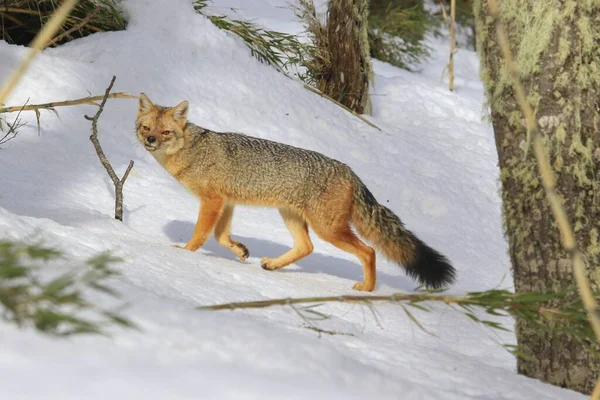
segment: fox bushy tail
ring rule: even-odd
[[[439,289],[451,284],[455,278],[455,270],[447,258],[421,241],[411,232],[405,228],[399,217],[386,207],[379,204],[373,195],[358,177],[354,177],[354,202],[352,216],[353,222],[359,234],[376,247],[389,259],[404,266],[408,275],[414,278],[431,289]]]

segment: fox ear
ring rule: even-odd
[[[142,92],[139,97],[139,111],[141,114],[145,114],[152,110],[154,106],[153,104],[146,94]]]
[[[189,104],[187,101],[183,101],[176,105],[173,109],[173,118],[177,121],[186,121],[189,108]]]

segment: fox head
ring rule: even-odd
[[[187,121],[187,116],[189,105],[187,101],[183,101],[171,108],[154,105],[145,93],[141,93],[139,99],[139,105],[136,122],[136,132],[138,140],[145,148],[145,149],[158,155],[161,153],[168,155],[174,154],[183,148],[185,144],[185,136],[184,131]]]

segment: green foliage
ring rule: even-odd
[[[304,51],[303,58],[300,59],[299,65],[305,68],[305,72],[299,76],[306,84],[316,87],[322,92],[326,89],[321,84],[326,81],[331,71],[331,55],[329,51],[329,44],[326,26],[322,23],[317,14],[313,0],[298,0],[294,10],[297,17],[303,24],[310,45],[304,45]]]
[[[209,0],[193,0],[194,8],[197,12],[209,18],[214,25],[221,29],[231,32],[243,40],[245,44],[250,50],[252,55],[262,62],[273,66],[284,73],[289,66],[295,66],[302,65],[309,46],[300,42],[296,36],[276,31],[264,29],[250,22],[238,20],[234,20],[222,15],[209,15],[204,12],[208,4]]]
[[[22,327],[33,327],[37,330],[51,336],[63,337],[78,334],[105,334],[105,328],[112,326],[135,328],[134,324],[115,310],[104,309],[96,305],[87,298],[86,293],[95,292],[119,299],[119,294],[107,285],[106,281],[119,275],[110,265],[120,260],[107,253],[102,253],[88,260],[85,267],[72,270],[56,276],[48,276],[48,272],[42,267],[50,262],[56,262],[63,259],[62,252],[37,244],[27,245],[0,240],[0,315],[4,320]]]
[[[369,30],[369,41],[372,57],[404,69],[410,69],[410,66],[427,58],[430,54],[430,49],[424,43],[425,36],[433,27],[433,19],[424,8],[422,0],[377,0],[370,3]]]
[[[518,319],[527,321],[539,331],[554,334],[559,332],[571,337],[584,345],[592,352],[595,348],[595,336],[576,288],[571,288],[560,291],[532,292],[514,293],[502,290],[492,290],[484,292],[478,292],[468,293],[468,300],[457,304],[463,309],[469,317],[478,322],[496,329],[503,329],[492,321],[475,317],[472,311],[478,308],[484,310],[487,314],[495,316],[502,315],[510,315]]]
[[[6,0],[1,3],[3,7],[0,11],[0,38],[12,44],[28,45],[60,4],[60,0]],[[56,38],[60,38],[53,45],[64,43],[77,38],[83,37],[95,32],[124,30],[127,23],[115,1],[116,0],[80,0],[69,15],[58,32]]]

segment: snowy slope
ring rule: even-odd
[[[280,255],[293,243],[276,210],[238,207],[234,216],[233,236],[250,248],[251,257],[242,264],[212,239],[195,254],[170,247],[190,238],[199,204],[136,143],[133,126],[137,104],[134,100],[109,100],[100,121],[100,142],[120,175],[131,158],[136,165],[126,184],[124,224],[112,219],[112,185],[98,161],[88,138],[90,125],[82,116],[96,111],[89,106],[60,109],[60,119],[44,112],[38,136],[34,115],[24,116],[29,124],[0,154],[0,238],[23,239],[36,235],[79,260],[109,248],[126,260],[119,266],[124,278],[115,285],[133,305],[127,313],[144,332],[116,332],[113,339],[85,337],[56,341],[0,323],[0,399],[104,399],[108,398],[173,399],[304,399],[308,398],[457,399],[580,399],[584,396],[516,375],[514,358],[499,345],[514,342],[513,334],[499,334],[472,324],[467,318],[438,306],[435,313],[417,315],[424,326],[438,336],[430,337],[418,329],[396,305],[379,306],[377,322],[366,308],[334,304],[321,309],[333,317],[317,326],[351,335],[317,336],[293,310],[282,308],[257,311],[212,313],[193,311],[194,306],[224,302],[283,297],[350,293],[353,282],[363,277],[358,260],[313,236],[316,253],[283,271],[267,272],[259,268],[260,257]],[[495,150],[490,127],[481,122],[483,96],[474,53],[460,52],[457,61],[457,91],[451,94],[439,79],[446,57],[444,44],[433,42],[437,56],[418,73],[409,73],[375,61],[374,122],[383,129],[379,132],[323,99],[303,89],[301,84],[254,60],[241,42],[194,13],[187,0],[124,0],[130,23],[127,31],[96,34],[43,53],[7,103],[37,103],[103,93],[112,75],[118,76],[114,91],[145,92],[159,104],[172,105],[184,99],[190,101],[190,120],[209,129],[242,132],[322,152],[350,165],[383,203],[398,213],[409,228],[453,260],[459,274],[451,293],[511,286],[509,264],[501,231]],[[236,18],[255,19],[270,28],[299,33],[301,28],[283,0],[215,0],[214,13],[231,13],[228,7],[237,7]],[[377,293],[414,289],[415,283],[397,267],[380,258]],[[27,49],[0,42],[0,76],[5,76]]]

